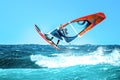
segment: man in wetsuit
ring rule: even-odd
[[[60,29],[60,30],[59,29],[56,29],[49,34],[44,34],[46,38],[47,39],[49,40],[52,41],[54,37],[58,38],[58,41],[57,40],[56,47],[59,44],[60,40],[63,40],[63,36],[65,36],[69,33],[67,33],[67,29],[66,28],[65,29]],[[49,36],[51,33],[52,37]],[[54,36],[54,37],[53,37]]]
[[[71,23],[69,21],[68,23],[60,25],[59,28],[54,30],[49,34],[45,34],[46,38],[47,39],[51,41],[53,41],[51,40],[55,37],[59,39],[58,40],[56,44],[57,46],[59,44],[60,40],[63,40],[63,36],[66,36],[67,32],[67,28],[65,31],[63,28],[63,27],[68,25],[69,24]],[[49,37],[49,36],[51,33],[52,37]],[[65,32],[62,32],[63,31]]]

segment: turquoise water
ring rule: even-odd
[[[120,80],[120,46],[118,45],[84,45],[76,46],[78,45],[64,46],[58,46],[63,50],[56,50],[50,46],[46,45],[1,45],[0,48],[0,68],[1,66],[0,73],[0,80]]]

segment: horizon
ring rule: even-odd
[[[120,44],[83,44],[79,45],[75,44],[69,44],[71,45],[67,44],[61,44],[57,46],[79,46],[88,45],[95,46],[93,45],[98,46],[120,46]],[[29,44],[0,44],[0,46],[5,45],[14,45],[12,46],[17,45],[41,45],[45,46],[43,45],[48,46],[52,46],[49,44],[31,44],[27,43]]]

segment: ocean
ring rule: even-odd
[[[52,47],[49,45],[45,45],[29,44],[25,44],[23,45],[0,45],[0,80],[120,80],[120,45],[92,45],[88,44],[84,45],[66,45],[64,46],[62,45],[58,46],[62,49],[61,50],[57,50]]]

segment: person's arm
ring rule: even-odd
[[[58,29],[60,30],[61,29],[69,24],[70,24],[70,22],[66,22],[68,23],[62,24],[61,27],[60,25]]]

